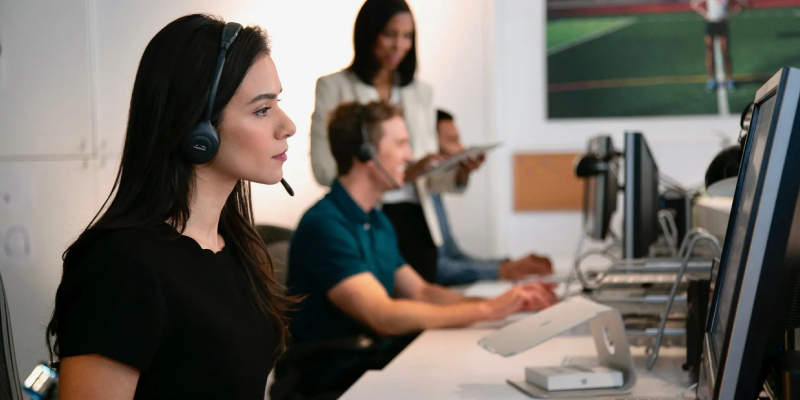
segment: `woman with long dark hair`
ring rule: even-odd
[[[428,282],[436,282],[437,246],[442,244],[440,229],[429,193],[464,190],[466,179],[459,181],[458,169],[426,179],[420,173],[440,160],[436,127],[436,110],[431,87],[415,78],[417,66],[416,47],[416,29],[411,11],[405,0],[367,0],[358,13],[354,29],[354,57],[350,66],[339,72],[318,79],[316,87],[316,101],[311,126],[311,157],[313,169],[317,182],[328,187],[337,175],[337,170],[328,139],[328,123],[331,111],[341,103],[354,101],[364,104],[381,99],[402,106],[415,161],[406,168],[404,182],[396,182],[386,178],[387,187],[396,189],[386,193],[382,201],[384,213],[390,218],[396,230],[402,255]]]
[[[282,349],[288,326],[284,314],[294,300],[282,296],[283,288],[273,279],[273,270],[267,251],[253,224],[249,182],[273,184],[281,181],[288,140],[296,128],[278,105],[277,96],[282,90],[265,32],[260,27],[244,27],[203,15],[188,15],[170,23],[154,36],[144,51],[134,83],[121,164],[108,206],[63,254],[63,274],[47,336],[51,356],[59,357],[60,399],[263,399],[267,377]]]

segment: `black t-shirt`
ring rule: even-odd
[[[258,313],[253,305],[244,270],[226,247],[218,253],[202,248],[193,239],[180,235],[166,224],[157,231],[140,228],[113,230],[96,240],[67,267],[56,297],[58,324],[57,330],[62,358],[79,355],[99,354],[141,370],[134,399],[263,399],[268,375],[278,354],[278,341],[274,321]]]

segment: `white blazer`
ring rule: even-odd
[[[336,73],[319,78],[316,83],[315,108],[312,116],[310,138],[310,154],[313,172],[318,183],[329,187],[338,174],[336,163],[331,152],[328,137],[328,123],[331,112],[341,103],[354,101],[365,104],[380,98],[374,86],[364,83],[353,73],[346,69]],[[404,117],[409,133],[414,159],[419,159],[425,156],[439,151],[436,127],[436,110],[433,104],[433,91],[430,86],[415,79],[410,84],[399,88],[400,101],[404,111]],[[417,193],[432,237],[438,247],[442,244],[440,227],[429,193],[434,192],[456,192],[464,190],[455,183],[456,170],[427,179],[421,179],[416,182]]]

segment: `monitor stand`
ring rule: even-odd
[[[629,393],[636,383],[636,377],[633,360],[621,315],[618,310],[581,297],[572,297],[558,304],[492,333],[481,339],[478,344],[489,351],[506,357],[518,354],[588,322],[597,352],[599,365],[622,373],[622,385],[618,387],[591,389],[549,391],[524,379],[508,379],[508,383],[534,398],[547,399],[605,396],[617,396]]]

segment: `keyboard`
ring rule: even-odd
[[[644,285],[648,284],[653,285],[673,285],[676,278],[676,274],[669,274],[655,273],[651,274],[643,273],[622,273],[618,274],[609,274],[599,283],[602,285]],[[688,282],[687,276],[683,276],[682,282]]]

